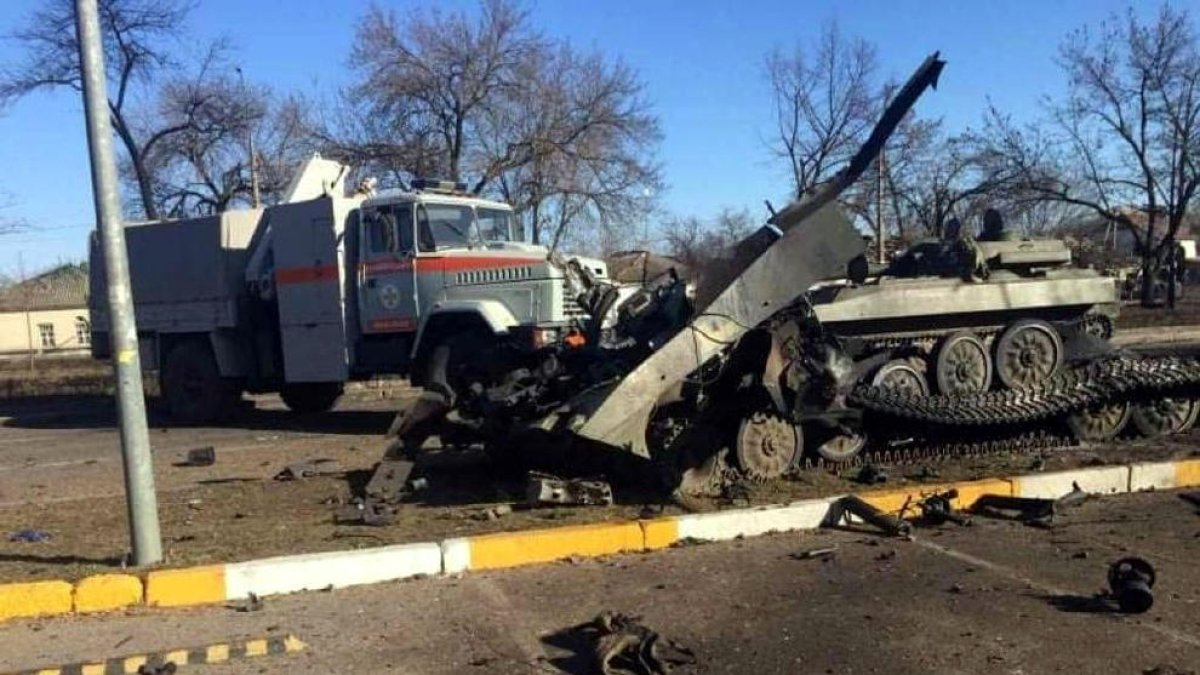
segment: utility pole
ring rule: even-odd
[[[163,559],[152,461],[148,433],[136,329],[123,227],[108,111],[106,75],[96,0],[75,0],[76,21],[95,208],[105,263],[110,344],[115,374],[125,485],[134,565],[139,566],[151,565]]]
[[[251,180],[252,198],[252,205],[255,209],[260,207],[260,191],[257,167],[257,156],[255,148],[254,131],[253,123],[248,127],[248,139],[249,167]],[[241,67],[234,68],[239,76],[239,80],[244,94],[245,92],[245,82],[243,73]]]

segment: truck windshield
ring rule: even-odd
[[[481,238],[486,242],[507,242],[516,240],[513,234],[511,212],[504,210],[485,208],[477,208],[478,226]]]
[[[431,251],[470,247],[479,243],[479,237],[475,228],[473,207],[463,206],[427,203],[419,205],[417,214],[420,250]]]

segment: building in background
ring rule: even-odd
[[[88,275],[86,264],[64,264],[22,282],[0,289],[0,356],[11,355],[85,353],[90,349],[90,321],[87,306]]]

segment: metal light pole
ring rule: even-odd
[[[250,157],[250,162],[249,167],[250,171],[253,207],[260,208],[260,191],[257,168],[257,157],[255,149],[254,134],[253,124],[248,130],[248,149]],[[244,77],[241,67],[235,68],[244,91],[245,85]]]
[[[118,191],[116,164],[114,159],[109,118],[104,60],[96,0],[76,0],[76,21],[95,207],[105,263],[111,351],[114,364],[125,484],[134,564],[140,567],[162,561],[162,549],[152,461],[148,434],[134,312],[129,277],[127,254]]]

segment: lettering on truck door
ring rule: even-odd
[[[363,334],[372,334],[416,331],[418,324],[418,311],[415,290],[413,207],[411,203],[399,203],[369,208],[362,210],[363,230],[360,239],[360,323]]]

